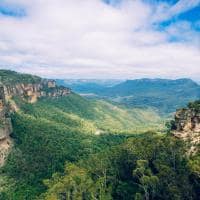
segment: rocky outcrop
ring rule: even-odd
[[[200,101],[196,101],[196,102],[189,104],[188,108],[181,109],[176,112],[175,117],[174,126],[174,130],[172,131],[174,136],[183,140],[188,144],[189,150],[189,154],[193,154],[197,152],[199,148],[197,148],[200,144]]]
[[[10,148],[12,144],[12,139],[11,141],[10,135],[12,131],[12,127],[11,120],[7,114],[7,108],[5,99],[4,88],[2,87],[0,87],[0,167],[4,164],[5,160],[6,157],[9,152]]]
[[[69,95],[71,93],[70,89],[61,86],[57,86],[55,81],[53,80],[48,80],[42,79],[36,83],[27,83],[5,84],[1,84],[0,89],[0,168],[4,163],[6,158],[11,148],[12,144],[12,138],[11,140],[10,135],[12,132],[12,127],[11,120],[9,117],[9,113],[18,111],[19,109],[15,103],[15,102],[12,97],[20,97],[21,99],[30,103],[34,103],[39,99],[37,98],[47,97],[56,98]]]
[[[53,80],[41,80],[41,82],[35,83],[34,84],[30,83],[26,84],[22,83],[19,83],[15,85],[5,85],[3,86],[5,95],[5,99],[8,100],[12,98],[14,96],[19,96],[26,100],[30,103],[32,103],[36,102],[38,98],[43,97],[59,97],[68,95],[71,92],[69,88],[66,88],[61,86],[57,86],[55,81]]]

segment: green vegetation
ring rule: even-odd
[[[67,161],[72,162],[76,162],[81,159],[86,158],[89,154],[98,152],[101,150],[120,143],[125,139],[125,136],[108,134],[105,133],[99,136],[95,135],[97,128],[91,119],[94,117],[93,108],[90,108],[89,102],[78,96],[78,95],[73,94],[69,96],[57,99],[44,99],[34,104],[29,104],[24,102],[15,96],[15,101],[20,108],[20,111],[12,116],[13,131],[12,138],[14,139],[15,145],[7,160],[6,165],[1,170],[2,175],[7,177],[5,180],[9,182],[12,178],[12,187],[9,187],[9,185],[6,181],[3,185],[8,185],[7,190],[1,194],[3,199],[32,199],[46,189],[42,183],[42,179],[49,178],[54,172],[62,172],[64,169],[64,163]]]
[[[146,109],[132,108],[128,109],[123,106],[113,104],[113,103],[101,100],[88,100],[79,96],[80,95],[72,94],[65,98],[53,99],[43,99],[43,101],[38,102],[39,109],[42,109],[49,105],[53,106],[53,109],[57,108],[61,110],[66,113],[76,114],[81,118],[91,122],[96,126],[96,128],[104,131],[115,132],[119,133],[120,132],[132,133],[133,132],[143,132],[147,130],[153,130],[162,131],[164,127],[164,122],[166,119],[160,116],[155,110],[151,109]]]
[[[81,160],[75,164],[67,162],[65,168],[65,170],[63,174],[55,173],[50,180],[44,180],[44,184],[48,187],[47,191],[41,195],[39,199],[51,200],[52,199],[87,199],[85,200],[100,199],[106,200],[113,199],[119,200],[142,199],[158,199],[162,200],[187,199],[198,199],[198,192],[200,188],[198,177],[193,176],[193,171],[200,170],[198,166],[199,162],[195,164],[191,163],[192,168],[188,165],[189,161],[185,154],[184,145],[179,141],[167,136],[160,136],[156,134],[146,133],[146,134],[129,138],[122,144],[100,153],[91,155],[85,160]]]
[[[40,77],[27,74],[21,74],[14,71],[6,70],[0,70],[0,82],[6,85],[10,85],[20,83],[36,83],[42,80],[41,79]]]
[[[195,110],[196,112],[200,112],[200,100],[192,102],[191,101],[188,105],[188,108]]]
[[[0,170],[0,199],[7,200],[126,200],[198,200],[200,195],[200,146],[196,154],[189,156],[184,142],[171,136],[170,131],[175,125],[173,121],[168,122],[168,129],[164,129],[164,119],[158,115],[155,109],[126,107],[120,104],[102,100],[88,100],[72,93],[66,97],[52,98],[43,98],[33,104],[27,103],[19,97],[14,97],[10,103],[16,105],[20,111],[11,114],[13,129],[12,137],[14,144],[5,164]],[[1,69],[0,74],[4,83],[32,82],[37,81],[38,77],[23,75]],[[199,101],[187,105],[199,113]],[[167,88],[164,83],[161,89]]]
[[[43,99],[34,104],[28,104],[23,102],[16,98],[15,101],[22,110],[12,116],[14,132],[12,136],[15,142],[15,146],[8,158],[6,165],[1,169],[3,190],[0,194],[0,198],[5,199],[17,200],[26,199],[52,200],[61,199],[83,200],[102,199],[102,200],[121,199],[129,200],[130,199],[167,199],[171,200],[178,199],[198,199],[198,192],[200,188],[199,175],[199,156],[190,159],[186,156],[184,144],[180,141],[173,138],[165,134],[157,134],[152,132],[148,132],[143,134],[110,134],[105,132],[99,135],[94,134],[99,127],[96,126],[96,121],[101,112],[94,112],[98,105],[101,109],[105,105],[106,114],[110,113],[109,108],[110,104],[105,102],[100,102],[100,105],[93,101],[88,101],[75,94],[66,97],[55,99]]]

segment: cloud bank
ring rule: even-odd
[[[194,23],[197,27],[200,21],[174,20],[177,16],[194,8],[200,4],[200,0],[181,0],[174,4],[170,4],[165,1],[157,3],[151,1],[135,0],[108,1],[96,0],[22,0],[5,0],[0,6],[0,67],[27,73],[31,73],[46,77],[61,78],[128,78],[151,77],[165,77],[169,78],[184,77],[190,77],[196,79],[200,79],[200,34],[199,30],[194,28]]]

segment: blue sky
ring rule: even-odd
[[[24,8],[21,6],[17,4],[7,3],[6,1],[2,0],[0,0],[0,14],[3,16],[12,17],[16,17],[16,18],[20,17],[24,17],[26,15],[25,8]]]
[[[10,69],[22,72],[31,73],[46,77],[59,78],[129,78],[152,77],[170,78],[189,77],[200,81],[200,0],[107,0],[43,0],[0,0],[0,68]]]

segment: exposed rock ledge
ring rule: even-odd
[[[32,83],[25,84],[23,83],[19,83],[15,85],[4,85],[3,88],[5,96],[5,99],[8,100],[12,98],[14,96],[20,96],[27,100],[29,103],[33,103],[37,101],[38,98],[43,97],[56,97],[65,96],[71,93],[70,89],[65,87],[59,86],[57,86],[55,81],[53,80],[41,80],[40,82],[32,84]]]
[[[200,145],[200,101],[196,101],[196,102],[189,104],[188,108],[178,110],[175,115],[175,121],[173,133],[175,137],[179,138],[183,140],[187,143],[189,147],[189,151],[188,152],[189,154],[193,154],[197,152],[197,146]]]

